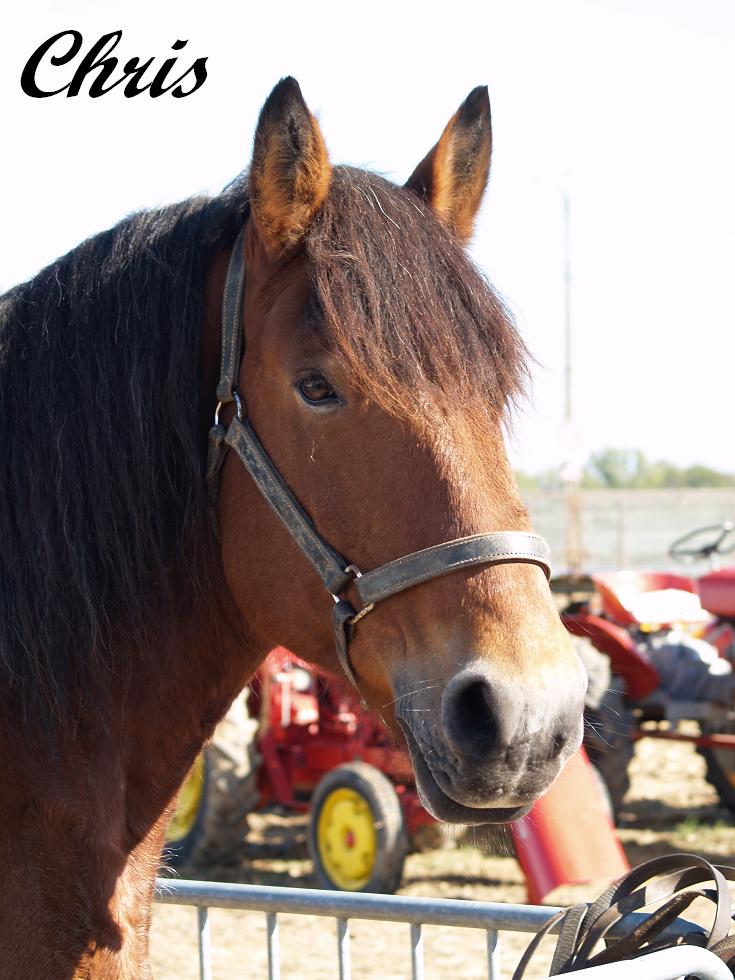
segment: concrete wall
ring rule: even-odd
[[[582,571],[595,571],[622,568],[682,569],[668,555],[668,549],[673,540],[698,527],[735,519],[735,488],[701,489],[580,491],[576,496],[581,536]],[[568,518],[576,506],[561,492],[530,491],[523,495],[532,517],[535,529],[548,540],[552,550],[555,572],[561,572],[569,568]],[[692,567],[696,571],[705,571],[701,565]]]

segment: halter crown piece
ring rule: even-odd
[[[357,687],[358,682],[348,654],[348,645],[356,623],[365,616],[383,599],[428,580],[471,566],[518,562],[539,565],[550,578],[550,551],[544,539],[528,532],[492,532],[460,538],[415,552],[363,573],[339,554],[319,535],[309,516],[292,493],[261,444],[246,417],[236,387],[241,361],[241,312],[245,276],[243,246],[244,227],[235,241],[229,263],[223,297],[220,378],[217,390],[218,403],[209,437],[207,476],[210,503],[215,527],[219,477],[228,447],[234,450],[267,502],[311,564],[334,600],[333,623],[337,657],[348,679]],[[222,405],[235,402],[236,413],[227,429],[218,419]],[[358,611],[341,595],[351,582],[363,605]]]

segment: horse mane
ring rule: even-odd
[[[136,214],[88,240],[0,299],[0,689],[26,722],[52,735],[73,730],[81,703],[94,704],[113,672],[125,694],[132,650],[150,664],[162,658],[188,616],[207,603],[218,553],[209,523],[204,475],[206,432],[202,430],[201,347],[206,272],[215,253],[232,243],[250,210],[243,177],[221,195]],[[326,201],[305,242],[312,288],[307,323],[342,362],[357,388],[397,415],[423,418],[463,407],[470,415],[499,417],[524,388],[526,351],[502,304],[454,238],[415,195],[363,171],[338,166]]]
[[[420,421],[463,412],[471,426],[486,440],[490,426],[508,420],[507,409],[521,399],[526,388],[528,353],[505,306],[459,242],[412,191],[394,185],[376,174],[348,167],[335,167],[328,196],[306,241],[312,288],[308,321],[326,348],[337,357],[350,380],[367,397],[398,416]]]
[[[72,728],[81,699],[92,705],[114,671],[124,691],[131,648],[150,658],[163,657],[170,625],[182,611],[200,604],[206,567],[214,551],[208,525],[203,456],[201,360],[205,279],[211,257],[234,239],[248,212],[244,187],[234,185],[222,195],[136,214],[85,242],[0,299],[0,685],[5,701],[16,704],[24,720],[52,734]]]

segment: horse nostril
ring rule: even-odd
[[[495,714],[490,686],[484,679],[474,680],[454,693],[454,701],[447,715],[447,727],[449,736],[455,747],[466,753],[482,755],[488,752],[495,746],[498,736],[498,726]]]
[[[550,754],[550,758],[554,758],[560,754],[567,744],[568,740],[568,735],[565,733],[559,732],[553,736]]]

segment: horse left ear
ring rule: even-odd
[[[487,86],[480,86],[473,90],[448,123],[440,139],[418,166],[405,186],[416,193],[430,205],[441,221],[449,226],[462,241],[467,242],[472,234],[474,222],[488,181],[492,143],[490,107]]]
[[[275,86],[262,108],[255,134],[253,155],[249,177],[250,202],[257,229],[270,252],[278,256],[303,239],[327,195],[331,178],[331,169],[324,140],[316,120],[307,107],[296,79],[287,76]]]

